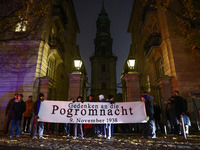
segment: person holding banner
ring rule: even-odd
[[[114,124],[108,123],[106,124],[107,128],[107,133],[106,131],[107,135],[107,139],[110,139],[113,135],[114,128]],[[115,103],[114,100],[114,96],[113,95],[109,95],[108,98],[108,100],[106,101],[110,102],[111,105]]]
[[[101,138],[106,138],[106,124],[100,124],[100,134],[97,136]],[[106,102],[106,98],[105,100],[104,95],[100,94],[102,95],[99,95],[99,101],[102,102]]]
[[[88,136],[89,135],[93,136],[95,132],[95,124],[84,124],[84,136]],[[94,97],[95,96],[91,94],[90,96],[89,94],[89,102],[95,102]]]
[[[43,122],[39,122],[36,120],[40,118],[39,117],[38,115],[41,103],[42,102],[44,101],[44,95],[43,93],[39,93],[38,98],[35,103],[34,106],[34,118],[32,124],[32,126],[31,135],[34,140],[36,137],[37,127],[39,128],[38,133],[38,138],[40,139],[44,139],[43,134],[44,129],[44,125]]]
[[[74,126],[74,135],[73,139],[77,139],[77,133],[81,139],[84,139],[83,134],[82,123],[78,124],[79,123],[75,123]],[[82,102],[83,104],[83,98],[80,96],[78,96],[76,102]],[[78,130],[78,134],[77,132],[77,128],[79,128]],[[75,102],[74,100],[73,102]]]
[[[64,133],[69,137],[71,134],[71,123],[65,123],[64,128]],[[73,102],[74,102],[74,98],[72,98],[68,101]]]
[[[151,95],[147,94],[146,90],[145,92],[142,93],[142,100],[145,104],[146,111],[147,117],[147,123],[142,124],[142,133],[143,137],[147,137],[146,136],[149,138],[156,138],[155,127],[154,116],[153,118],[154,114],[153,99],[153,97]]]

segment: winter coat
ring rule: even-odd
[[[22,100],[21,100],[17,102],[16,101],[14,102],[12,108],[12,112],[11,119],[14,120],[21,120],[22,118],[22,116],[26,109],[26,105],[24,101]]]
[[[159,105],[154,105],[154,119],[156,120],[160,120],[161,110]]]
[[[179,120],[180,116],[181,114],[182,116],[182,112],[183,113],[187,114],[187,101],[183,98],[179,96],[175,96],[175,103],[176,115]]]
[[[24,117],[32,117],[33,116],[34,108],[34,102],[31,100],[29,100],[25,102],[26,106],[26,111],[24,113]]]
[[[177,115],[176,117],[176,112],[175,101],[171,101],[170,106],[170,108],[168,112],[169,116],[170,123],[173,125],[177,125],[178,124]],[[179,118],[178,117],[178,119],[179,119]]]
[[[11,116],[12,114],[12,107],[14,103],[15,99],[16,98],[11,98],[13,99],[10,99],[7,105],[6,110],[6,115]]]

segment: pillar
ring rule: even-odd
[[[52,85],[53,82],[51,78],[49,77],[43,77],[41,78],[40,79],[40,89],[39,93],[43,93],[45,97],[45,99],[49,99],[49,90]]]
[[[139,78],[139,73],[135,72],[132,72],[125,74],[124,78],[126,83],[127,90],[126,91],[126,100],[127,102],[136,101],[140,101],[140,93]]]
[[[69,79],[69,88],[68,95],[68,99],[73,99],[71,98],[75,99],[79,96],[83,96],[83,89],[82,91],[83,87],[83,74],[75,74],[73,73],[68,75]]]
[[[166,104],[168,100],[172,95],[172,90],[171,81],[171,77],[169,76],[162,76],[164,77],[160,77],[158,80],[158,82],[160,89],[162,101],[162,103],[165,103]]]

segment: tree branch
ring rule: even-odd
[[[29,29],[29,33],[28,31],[26,35],[15,38],[1,39],[0,38],[0,42],[4,42],[8,43],[10,41],[18,40],[26,38],[30,36],[33,31],[36,31],[36,29],[39,23],[43,17],[42,17],[38,18],[38,19],[36,23],[32,29],[30,31]]]

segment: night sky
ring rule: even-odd
[[[113,40],[112,50],[114,54],[118,57],[116,69],[117,70],[116,74],[117,79],[117,83],[121,83],[121,78],[120,80],[122,70],[129,53],[131,41],[131,34],[127,32],[130,18],[134,0],[104,0],[104,7],[106,11],[111,22],[110,27],[111,36]],[[76,14],[77,16],[78,23],[80,30],[80,34],[78,34],[77,39],[77,45],[79,45],[81,57],[85,65],[87,72],[88,82],[91,83],[91,66],[90,57],[94,55],[95,49],[94,41],[96,34],[96,21],[98,16],[101,11],[102,7],[102,0],[73,0]],[[121,89],[118,89],[118,92],[121,92]]]

